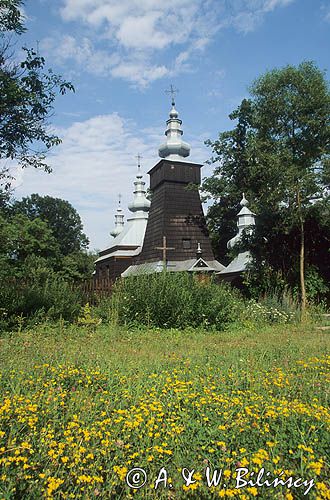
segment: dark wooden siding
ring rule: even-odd
[[[150,188],[152,191],[161,183],[167,181],[188,184],[190,183],[199,185],[201,181],[201,176],[200,171],[201,165],[197,164],[192,164],[184,162],[179,162],[166,160],[162,160],[157,164],[149,171],[150,179]]]
[[[167,236],[167,246],[176,248],[168,251],[168,261],[181,261],[196,258],[197,246],[200,242],[204,260],[213,260],[214,256],[209,238],[198,190],[189,189],[187,185],[196,180],[200,181],[200,165],[180,162],[171,162],[167,160],[162,160],[149,172],[151,177],[150,184],[153,193],[146,233],[141,254],[133,262],[139,263],[158,260],[162,259],[162,252],[154,248],[162,246],[162,237]],[[183,239],[191,239],[191,248],[184,248]],[[170,169],[172,164],[176,167],[174,171]]]
[[[132,263],[132,257],[121,257],[117,256],[115,257],[111,257],[100,262],[96,264],[96,277],[101,279],[104,278],[108,278],[112,281],[121,276],[121,273],[125,271]]]

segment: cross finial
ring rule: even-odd
[[[167,94],[171,94],[172,100],[172,106],[175,106],[175,94],[179,92],[178,88],[177,90],[171,83],[169,90],[165,90],[166,95]]]
[[[141,159],[143,158],[142,155],[141,156],[139,152],[138,155],[136,157],[138,160],[138,168],[140,168],[141,167],[140,162]]]
[[[138,170],[139,174],[141,170],[141,166],[140,162],[143,157],[142,158],[142,154],[141,156],[139,152],[138,155],[136,157],[138,161]]]

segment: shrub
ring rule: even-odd
[[[189,273],[174,273],[164,272],[125,278],[117,282],[114,288],[112,298],[112,305],[113,317],[117,317],[119,323],[130,324],[140,324],[150,327],[173,328],[200,327],[221,329],[227,324],[235,319],[237,309],[242,305],[239,293],[225,284],[215,284],[211,278],[202,282],[195,276]]]
[[[251,299],[247,302],[245,307],[242,311],[241,320],[246,320],[253,323],[261,324],[287,323],[299,320],[300,314],[300,307],[297,300],[289,289],[285,288],[281,288],[277,290],[271,290],[260,297],[258,301]]]
[[[9,329],[16,325],[18,318],[30,318],[37,315],[39,320],[44,319],[48,319],[55,320],[61,318],[68,321],[74,320],[79,314],[82,301],[80,292],[76,290],[67,282],[55,275],[51,275],[47,278],[43,279],[9,279],[0,281],[0,300],[2,321],[0,321],[0,331]]]
[[[268,306],[260,302],[256,302],[252,299],[246,306],[242,318],[254,323],[261,324],[287,323],[293,321],[295,317],[294,313],[284,311],[277,307],[272,306]]]
[[[77,320],[78,325],[84,327],[91,332],[95,332],[97,327],[102,323],[102,319],[97,317],[95,317],[89,304],[90,303],[86,303],[81,309],[81,313]]]
[[[323,300],[329,299],[329,295],[330,289],[328,285],[324,279],[321,275],[316,266],[309,266],[306,271],[305,278],[305,283],[307,296],[309,303],[317,304]],[[296,295],[299,296],[299,288],[296,286],[295,291]]]

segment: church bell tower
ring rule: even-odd
[[[150,188],[152,197],[148,221],[143,246],[141,252],[122,276],[161,271],[165,268],[169,271],[220,271],[225,268],[214,257],[198,190],[201,180],[201,165],[185,159],[190,155],[190,145],[182,140],[182,122],[175,107],[174,90],[171,85],[172,105],[166,125],[165,140],[159,148],[160,161],[148,172],[150,176]]]

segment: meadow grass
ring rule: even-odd
[[[305,498],[306,485],[288,488],[253,485],[253,475],[244,477],[252,484],[236,490],[235,469],[245,467],[256,475],[263,466],[274,477],[314,480],[307,498],[330,498],[328,449],[330,415],[328,409],[329,374],[330,358],[326,356],[329,346],[329,333],[315,329],[315,325],[232,326],[225,331],[214,332],[192,329],[183,330],[131,329],[102,325],[93,331],[59,322],[5,335],[0,340],[0,499],[71,498],[213,498],[217,497],[298,499]],[[125,481],[127,471],[134,467],[143,467],[147,473],[147,483],[140,489],[129,488]],[[219,484],[208,487],[205,472],[206,467],[223,471]],[[183,467],[195,470],[192,484],[187,486],[182,475]],[[162,481],[154,490],[156,479],[162,466],[167,470],[167,488]]]

